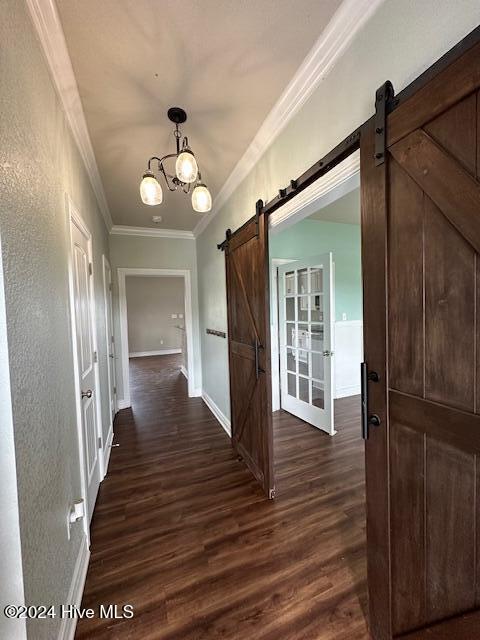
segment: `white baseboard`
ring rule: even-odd
[[[184,365],[181,365],[180,369],[182,374],[183,374],[186,379],[188,380],[188,373]]]
[[[205,403],[230,438],[231,436],[231,425],[230,421],[223,413],[209,395],[203,390],[201,396]]]
[[[124,409],[129,408],[131,407],[131,403],[130,399],[119,399],[117,402],[117,409],[120,410]]]
[[[339,399],[342,398],[356,395],[360,395],[361,389],[359,385],[353,385],[351,386],[343,387],[336,389],[335,399]]]
[[[202,389],[194,389],[190,396],[190,394],[189,393],[189,397],[203,397],[203,393]]]
[[[103,465],[104,473],[104,477],[107,475],[111,452],[111,447],[113,440],[114,434],[113,429],[113,425],[111,425],[110,429],[103,451],[104,460]]]
[[[182,353],[182,349],[176,348],[174,349],[166,349],[150,351],[146,351],[129,353],[129,358],[165,355],[178,354]]]
[[[90,552],[88,548],[86,537],[83,537],[75,566],[69,592],[64,604],[71,604],[80,607],[90,558]],[[58,640],[73,640],[75,633],[77,621],[77,617],[68,618],[64,617],[61,622],[58,638]]]

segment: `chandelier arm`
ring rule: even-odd
[[[148,171],[151,171],[151,164],[154,160],[158,161],[159,165],[158,169],[159,168],[160,170],[160,165],[163,159],[160,159],[160,158],[156,156],[152,156],[148,161],[147,167]]]
[[[175,185],[171,186],[170,183],[169,178],[170,176],[166,172],[163,166],[164,165],[160,163],[159,168],[164,177],[167,187],[171,192],[175,191],[177,187]]]

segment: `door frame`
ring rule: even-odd
[[[186,269],[127,268],[117,268],[118,281],[120,325],[120,336],[122,360],[121,374],[123,386],[123,399],[121,403],[121,409],[131,407],[129,379],[129,360],[128,327],[126,288],[126,276],[163,277],[182,277],[184,281],[185,324],[187,347],[188,397],[197,397],[195,382],[193,343],[193,322],[192,301],[193,295],[191,277],[191,271]]]
[[[92,334],[93,350],[98,356],[94,360],[95,400],[96,422],[96,440],[101,439],[102,446],[98,448],[99,462],[99,485],[105,475],[104,462],[104,454],[105,444],[103,440],[101,394],[100,384],[96,324],[95,296],[92,239],[92,234],[79,212],[68,193],[66,193],[66,201],[68,240],[68,282],[72,348],[77,431],[79,448],[80,474],[82,497],[85,507],[85,514],[83,518],[83,528],[86,535],[88,546],[90,542],[90,530],[87,515],[89,511],[87,485],[84,466],[85,462],[85,447],[82,423],[81,388],[79,370],[76,331],[74,282],[73,253],[73,245],[72,226],[76,225],[87,238],[88,254],[89,263],[92,264],[92,273],[89,279],[90,299],[90,318]]]
[[[353,152],[342,164],[332,169],[331,174],[326,174],[324,178],[320,178],[298,196],[269,216],[269,232],[270,236],[285,230],[335,201],[344,195],[360,187],[360,159],[359,152]],[[272,412],[280,410],[280,371],[279,348],[278,281],[278,266],[299,260],[299,257],[293,258],[270,258],[271,274],[270,300],[272,313],[270,318],[271,328],[272,395]],[[333,281],[335,282],[335,266],[333,262]]]
[[[113,386],[110,371],[109,353],[111,343],[108,334],[108,326],[109,326],[107,301],[110,297],[111,311],[111,320],[112,336],[114,331],[113,320],[113,295],[110,286],[113,285],[112,268],[107,258],[103,253],[102,258],[103,292],[104,298],[104,315],[105,337],[108,390],[109,424],[109,430],[105,445],[107,460],[111,450],[111,444],[113,440],[113,419],[110,408],[113,400],[114,413],[116,414],[118,410],[117,401],[117,394],[114,392],[112,399],[111,391],[112,385],[116,390],[115,361],[113,368]],[[106,276],[106,270],[107,266],[110,272],[110,283],[107,283]],[[105,474],[108,466],[108,460],[103,465]],[[115,352],[115,341],[114,344],[114,354]]]

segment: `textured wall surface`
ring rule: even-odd
[[[260,198],[267,201],[278,193],[278,189],[285,186],[335,146],[374,113],[374,92],[387,79],[391,79],[397,93],[480,23],[480,3],[476,0],[386,0],[357,35],[351,45],[322,81],[317,89],[275,140],[248,175],[197,240],[200,311],[200,332],[202,339],[203,388],[225,414],[229,415],[228,362],[226,342],[205,335],[205,327],[218,325],[221,330],[226,328],[226,312],[224,256],[215,246],[224,239],[226,228],[236,229],[255,212],[255,202]]]
[[[119,337],[116,345],[119,345],[120,330],[118,296],[118,268],[182,269],[191,271],[192,296],[194,380],[194,388],[200,390],[202,386],[201,376],[200,348],[197,278],[196,249],[195,240],[113,235],[110,238],[110,255],[113,274],[114,318],[115,335]],[[122,357],[121,350],[117,347],[117,357],[116,362],[118,398],[123,399],[122,368]]]
[[[172,314],[184,314],[184,279],[179,277],[126,277],[126,290],[129,348],[130,353],[182,348],[182,333],[176,326],[184,326],[184,318],[172,318]]]
[[[360,226],[306,219],[270,237],[270,258],[299,259],[316,256],[332,252],[334,264],[335,320],[342,320],[342,314],[346,312],[348,320],[361,320],[363,316],[362,307],[361,258],[361,249]]]
[[[106,392],[106,370],[101,254],[108,254],[108,236],[81,159],[66,122],[41,49],[24,2],[17,0],[2,0],[0,7],[1,60],[0,65],[0,216],[5,286],[5,296],[9,350],[21,538],[26,602],[32,604],[63,603],[68,593],[83,534],[81,523],[73,526],[71,540],[67,538],[67,516],[71,503],[81,495],[74,390],[73,361],[68,296],[68,259],[69,235],[65,193],[69,194],[93,235],[95,290],[96,294],[100,369],[102,391]],[[28,635],[33,640],[51,640],[56,637],[60,619],[28,623]],[[104,422],[108,426],[108,406],[103,406]]]

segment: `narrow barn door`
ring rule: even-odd
[[[233,234],[227,234],[225,245],[227,296],[232,438],[232,444],[262,486],[265,493],[269,498],[274,498],[273,444],[271,405],[271,382],[270,359],[268,233],[268,219],[261,211],[261,207],[257,204],[257,216]]]
[[[475,45],[387,115],[385,163],[378,148],[378,121],[362,136],[361,159],[363,263],[365,317],[365,341],[364,400],[369,406],[364,427],[366,449],[368,572],[371,630],[376,640],[398,637],[412,639],[471,639],[480,637],[480,339],[480,83],[480,46]]]

